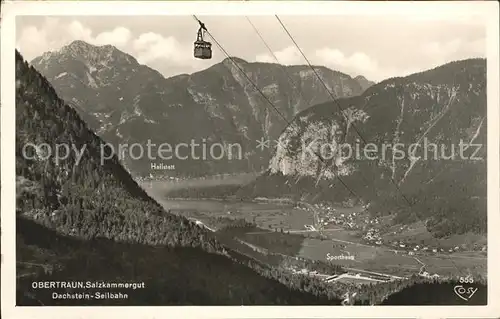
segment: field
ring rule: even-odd
[[[384,238],[389,241],[400,240],[404,240],[404,241],[427,246],[438,246],[448,248],[452,248],[456,246],[460,246],[464,244],[469,246],[475,243],[479,245],[486,245],[487,239],[485,235],[469,234],[453,235],[447,238],[438,239],[434,238],[426,228],[423,222],[419,221],[409,225],[407,229],[402,233],[392,235],[391,232],[396,231],[398,227],[394,227],[388,230],[388,234]]]
[[[432,274],[436,273],[441,276],[464,276],[469,273],[486,275],[486,259],[483,253],[456,253],[449,255],[439,254],[410,256],[402,252],[396,252],[389,247],[365,245],[352,231],[336,228],[328,229],[323,232],[325,238],[319,239],[317,232],[306,231],[304,225],[314,225],[312,213],[304,210],[286,201],[246,201],[226,199],[170,199],[166,197],[166,192],[196,185],[195,181],[182,181],[173,185],[163,182],[154,182],[143,185],[150,195],[172,212],[199,220],[210,226],[214,218],[221,217],[233,219],[242,219],[257,225],[258,229],[250,230],[240,238],[256,246],[263,245],[279,238],[286,237],[288,232],[290,237],[286,244],[280,243],[283,255],[295,252],[299,257],[326,262],[327,253],[333,256],[354,256],[354,260],[348,260],[336,259],[334,263],[350,268],[363,269],[390,275],[403,277],[418,273],[424,264],[425,270]],[[393,236],[392,239],[410,238],[419,242],[435,242],[421,225],[415,224],[408,230]],[[204,188],[210,185],[234,185],[247,182],[251,177],[247,175],[239,179],[237,177],[225,182],[204,180],[198,182]],[[449,245],[464,241],[464,236],[455,236],[448,239]]]
[[[407,276],[419,271],[421,265],[412,257],[395,253],[387,248],[383,247],[374,247],[366,245],[361,245],[344,243],[346,248],[332,248],[332,241],[321,241],[317,239],[306,239],[299,254],[302,257],[320,260],[325,260],[328,253],[331,255],[346,255],[347,252],[354,257],[354,260],[336,260],[335,262],[343,266],[356,268],[360,268],[392,275],[401,276]],[[340,236],[345,239],[347,235]]]
[[[348,252],[354,256],[354,260],[336,260],[335,262],[344,266],[367,269],[373,271],[399,276],[408,276],[412,274],[418,273],[422,265],[417,259],[421,262],[426,265],[425,270],[432,274],[436,273],[441,276],[467,275],[469,272],[486,275],[486,258],[480,253],[457,253],[450,255],[441,254],[431,255],[420,255],[410,256],[401,252],[396,253],[392,248],[371,246],[358,243],[359,239],[355,238],[347,231],[342,230],[328,233],[329,240],[307,239],[303,242],[303,247],[299,254],[302,257],[320,260],[325,260],[327,253],[331,255],[344,255]],[[332,242],[338,243],[339,239],[346,248],[333,248]]]

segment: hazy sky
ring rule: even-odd
[[[401,76],[431,68],[450,61],[486,55],[486,30],[481,20],[473,17],[463,17],[437,21],[428,21],[423,17],[408,17],[326,16],[280,16],[282,21],[312,63],[326,66],[353,76],[362,75],[373,81],[379,81],[392,76]],[[158,70],[167,77],[181,73],[192,73],[205,68],[224,59],[225,55],[214,45],[213,59],[206,61],[194,59],[192,45],[195,40],[198,25],[192,16],[104,17],[63,17],[27,16],[17,18],[17,47],[26,59],[30,60],[44,52],[57,50],[74,40],[83,40],[96,45],[111,44],[137,58],[139,62]],[[229,54],[250,61],[276,62],[251,25],[244,16],[200,16],[215,38]],[[274,16],[254,16],[250,18],[282,64],[302,64],[306,63]]]

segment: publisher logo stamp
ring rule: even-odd
[[[455,285],[454,290],[455,294],[460,298],[465,301],[469,301],[472,297],[478,290],[478,288],[471,287],[470,284],[473,284],[474,282],[473,278],[470,276],[466,276],[468,277],[460,277],[459,281],[460,285]]]

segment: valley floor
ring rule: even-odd
[[[350,272],[343,277],[330,281],[339,280],[345,282],[362,283],[406,277],[417,274],[428,276],[435,274],[443,278],[465,276],[475,274],[486,277],[486,257],[484,252],[459,252],[445,253],[421,252],[417,254],[387,245],[379,245],[368,243],[360,237],[358,232],[335,225],[325,226],[320,237],[317,230],[308,227],[315,224],[314,215],[311,210],[295,204],[284,201],[262,199],[254,201],[185,198],[173,199],[165,197],[168,191],[185,187],[196,187],[197,181],[150,181],[141,183],[143,188],[156,200],[166,208],[177,214],[185,216],[204,224],[212,230],[217,232],[217,226],[212,224],[214,218],[243,219],[260,227],[258,231],[245,232],[241,237],[256,236],[266,236],[277,231],[291,235],[302,236],[301,241],[296,241],[295,247],[286,247],[286,252],[278,252],[293,256],[326,262],[330,261],[346,268]],[[230,181],[225,181],[226,185],[244,183],[252,177],[246,174],[239,178],[232,176]],[[334,211],[339,215],[358,211],[362,212],[363,208],[338,208]],[[221,185],[220,180],[212,181],[205,179],[198,183],[205,187],[209,185]],[[326,279],[330,274],[321,274]]]

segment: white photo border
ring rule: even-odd
[[[114,317],[124,318],[173,318],[177,319],[230,318],[381,318],[487,318],[500,317],[500,274],[494,270],[500,265],[500,252],[497,246],[500,242],[499,173],[499,136],[499,3],[495,1],[448,1],[442,2],[386,1],[382,2],[370,1],[229,1],[78,1],[5,1],[2,6],[1,17],[1,200],[1,245],[2,251],[1,280],[1,310],[3,319],[35,318],[66,319]],[[221,306],[95,307],[91,306],[83,307],[26,307],[16,306],[15,219],[15,120],[15,44],[16,16],[49,16],[174,15],[224,15],[347,15],[351,14],[373,16],[406,15],[411,18],[440,20],[463,16],[477,15],[484,23],[487,30],[487,123],[488,159],[487,163],[488,205],[488,269],[488,306],[374,306],[370,307],[350,306],[244,306]]]

